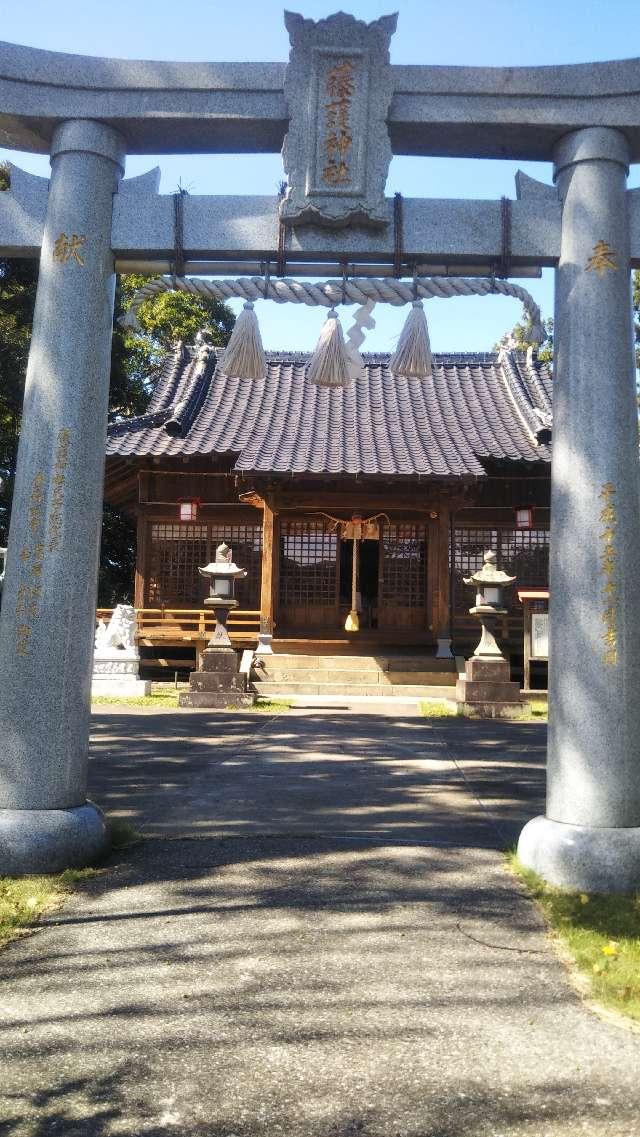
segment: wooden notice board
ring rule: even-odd
[[[538,590],[518,590],[518,598],[523,605],[524,613],[524,690],[528,692],[531,688],[531,662],[540,660],[548,662],[548,608],[549,590],[536,589]]]

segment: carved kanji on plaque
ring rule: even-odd
[[[392,154],[385,120],[393,92],[389,64],[389,41],[396,27],[397,15],[383,17],[369,25],[341,12],[317,23],[287,11],[285,20],[292,47],[284,88],[290,116],[289,130],[282,153],[290,189],[281,209],[283,220],[296,224],[319,224],[335,228],[353,224],[379,227],[388,223],[389,217],[383,193]]]

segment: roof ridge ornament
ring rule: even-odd
[[[288,191],[281,208],[281,220],[288,225],[311,224],[337,229],[356,224],[380,229],[390,223],[384,189],[392,154],[386,119],[394,90],[388,46],[397,24],[397,14],[384,16],[368,24],[341,11],[317,22],[292,12],[284,12],[291,43],[290,59],[285,73],[284,92],[289,114],[289,130],[283,145],[283,164],[288,177]]]

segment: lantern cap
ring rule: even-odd
[[[508,575],[496,567],[496,553],[492,550],[486,550],[483,556],[483,564],[482,568],[468,578],[463,578],[466,585],[505,585],[513,583],[517,577]]]
[[[204,576],[213,578],[220,577],[243,578],[247,576],[247,570],[238,567],[232,560],[232,551],[230,547],[223,542],[217,547],[215,561],[208,564],[207,566],[198,568],[199,573]]]

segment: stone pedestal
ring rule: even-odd
[[[272,646],[273,638],[272,634],[265,631],[260,631],[258,637],[258,643],[255,654],[258,655],[273,654],[273,650]]]
[[[231,648],[206,648],[202,656],[201,668],[191,673],[189,691],[180,693],[179,702],[180,707],[219,708],[247,706],[254,704],[254,695],[244,692],[244,677],[238,674],[239,664],[238,654]]]
[[[456,682],[456,697],[462,713],[472,716],[485,717],[506,717],[522,705],[520,689],[517,683],[510,681],[510,671],[508,661],[501,657],[486,659],[474,657],[465,662],[465,677]]]
[[[110,653],[103,653],[99,656],[94,657],[91,690],[92,697],[103,695],[145,696],[151,693],[151,682],[139,679],[139,667],[140,661],[138,655],[127,656],[122,650],[115,650]]]
[[[637,607],[640,531],[638,438],[630,279],[627,185],[628,145],[624,135],[613,129],[591,128],[564,135],[555,148],[555,175],[562,204],[561,252],[556,281],[551,530],[550,553],[548,786],[546,816],[529,822],[520,837],[519,853],[523,863],[555,885],[585,891],[617,892],[640,888],[640,624]]]
[[[452,642],[449,633],[438,636],[437,641],[436,659],[453,659],[454,657],[451,644]]]
[[[101,813],[86,801],[91,676],[102,505],[113,306],[115,281],[111,240],[112,204],[125,165],[122,138],[109,126],[89,120],[63,122],[54,132],[51,154],[52,167],[26,385],[0,626],[0,871],[4,873],[42,872],[88,862],[107,844]]]

